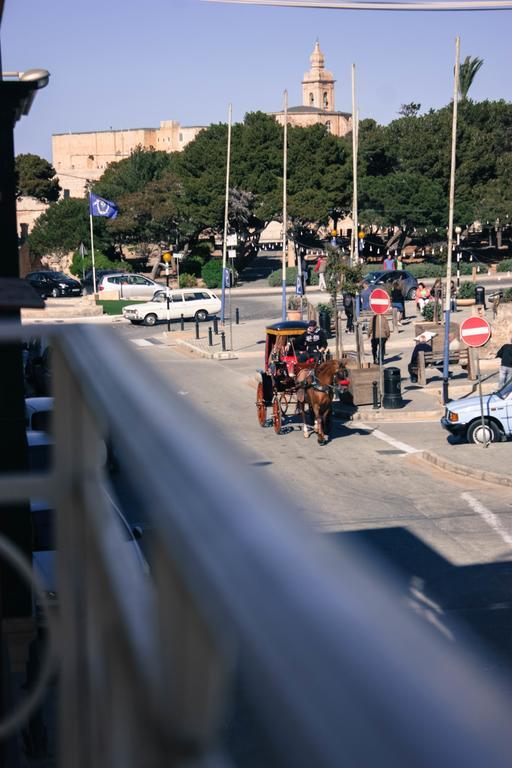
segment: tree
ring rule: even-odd
[[[461,101],[466,100],[468,92],[476,75],[484,63],[482,59],[475,57],[466,56],[464,62],[460,65],[459,80],[459,92]]]
[[[90,237],[89,226],[89,208],[87,199],[68,198],[50,205],[48,209],[38,218],[29,236],[28,241],[31,252],[35,255],[40,256],[51,254],[63,256],[77,248],[81,241],[87,243]],[[106,230],[104,219],[95,217],[95,244],[98,249],[108,253],[112,253],[112,242]]]
[[[54,202],[58,200],[61,189],[55,170],[51,164],[46,160],[35,154],[21,154],[16,157],[15,164],[15,168],[17,183],[17,197],[26,196],[33,197],[46,203]]]
[[[406,104],[402,104],[400,109],[398,113],[401,117],[417,117],[421,108],[421,104],[419,103],[411,102]]]

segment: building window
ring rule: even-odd
[[[309,97],[310,106],[314,106],[314,94],[310,92]]]
[[[183,134],[181,131],[179,134],[179,142],[183,142]]]
[[[63,198],[65,199],[69,199],[70,195],[70,190],[68,189],[63,189]]]
[[[324,109],[328,109],[328,96],[327,92],[324,92],[323,97],[323,105]]]

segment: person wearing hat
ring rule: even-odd
[[[418,356],[420,351],[429,352],[433,351],[430,342],[435,334],[431,332],[425,332],[414,338],[416,345],[412,352],[411,358],[408,367],[409,376],[412,383],[417,383],[418,379]]]
[[[310,319],[306,330],[298,339],[297,346],[301,351],[298,361],[303,362],[309,358],[313,358],[318,362],[323,361],[323,355],[327,347],[327,340],[324,331],[318,327],[316,321]]]

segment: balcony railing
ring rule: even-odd
[[[254,474],[206,420],[169,390],[154,371],[109,329],[90,326],[50,327],[36,332],[53,336],[54,462],[48,475],[0,478],[0,501],[25,499],[30,495],[49,499],[57,512],[58,588],[57,660],[59,676],[59,764],[68,768],[126,768],[238,764],[225,733],[236,702],[235,686],[242,694],[267,765],[306,768],[353,766],[508,766],[512,744],[508,702],[485,680],[406,612],[391,577],[362,553],[347,546],[336,550],[297,519],[277,487]],[[111,492],[104,465],[106,439],[114,445],[119,463],[129,475],[142,516],[150,521],[150,577],[134,563],[112,511]],[[19,330],[1,329],[0,339],[12,338]],[[34,328],[23,328],[24,337],[34,335]]]

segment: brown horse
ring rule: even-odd
[[[298,410],[302,414],[304,437],[308,438],[310,433],[306,420],[306,401],[309,407],[309,412],[314,418],[314,429],[317,433],[319,445],[328,443],[332,419],[332,405],[335,389],[345,387],[348,376],[347,370],[341,361],[334,359],[320,364],[313,369],[303,369],[296,376]]]

